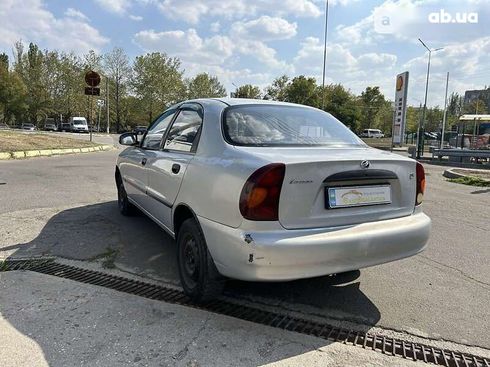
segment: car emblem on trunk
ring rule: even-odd
[[[370,164],[370,162],[366,160],[364,160],[360,162],[360,166],[363,168],[369,168]]]

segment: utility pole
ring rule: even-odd
[[[110,128],[109,111],[109,87],[108,78],[106,75],[106,106],[107,124],[107,134],[111,133],[110,132]]]
[[[424,139],[423,134],[424,134],[425,120],[427,104],[428,87],[430,70],[431,53],[434,51],[438,51],[444,48],[431,49],[419,38],[420,43],[427,49],[429,53],[427,71],[426,81],[425,94],[423,110],[421,123],[419,125],[417,137],[418,144],[417,145],[417,158],[420,158],[423,153],[423,148],[424,144],[423,143]]]
[[[326,68],[327,46],[327,40],[328,22],[329,2],[328,0],[326,1],[325,12],[325,21],[324,38],[324,42],[323,63],[322,84],[322,110],[324,110],[325,106],[325,78]]]
[[[449,72],[447,72],[446,85],[445,93],[444,110],[442,126],[442,133],[441,138],[440,149],[443,149],[444,140],[445,128],[446,123],[447,107],[447,102],[448,86],[449,76]]]

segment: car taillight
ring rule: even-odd
[[[419,205],[422,203],[425,190],[426,181],[425,180],[425,172],[423,167],[422,164],[421,164],[417,162],[416,167],[416,194],[415,205]]]
[[[239,204],[240,212],[245,219],[259,221],[277,221],[278,217],[280,193],[285,173],[285,165],[281,163],[274,163],[262,167],[254,172],[247,180],[241,192]]]

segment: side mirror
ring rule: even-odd
[[[127,132],[122,134],[121,134],[119,138],[119,144],[129,146],[133,146],[138,144],[137,135],[131,132]]]

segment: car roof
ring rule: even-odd
[[[193,102],[207,104],[224,104],[228,106],[245,105],[266,105],[289,106],[293,106],[307,108],[316,109],[316,108],[309,106],[298,104],[293,103],[270,100],[257,99],[237,98],[221,97],[219,98],[204,98],[188,100],[183,101],[171,107],[176,107],[184,103],[189,103]]]

